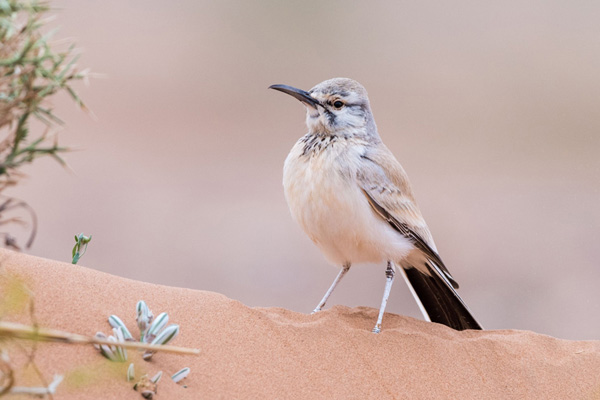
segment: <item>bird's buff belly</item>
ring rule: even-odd
[[[292,168],[293,173],[284,175],[284,185],[286,197],[292,215],[312,241],[318,246],[330,262],[338,265],[369,262],[373,263],[387,260],[400,261],[414,248],[409,241],[393,229],[372,210],[364,194],[355,181],[349,179],[336,171],[311,170],[310,168]]]

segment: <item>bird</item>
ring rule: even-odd
[[[380,333],[383,317],[396,272],[401,273],[426,320],[442,324],[456,330],[483,329],[456,291],[460,287],[440,258],[431,233],[418,207],[405,170],[381,140],[371,109],[367,91],[360,83],[348,78],[333,78],[320,83],[307,91],[280,83],[268,87],[298,99],[306,108],[306,123],[309,131],[295,143],[284,163],[283,182],[285,197],[293,218],[321,251],[327,260],[341,269],[313,313],[321,311],[334,290],[353,265],[363,263],[385,263],[385,286],[377,321],[371,332]]]

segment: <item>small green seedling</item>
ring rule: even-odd
[[[86,236],[82,233],[78,234],[80,235],[75,235],[75,241],[76,243],[72,251],[72,264],[77,264],[80,258],[84,255],[87,250],[88,245],[92,238],[92,235]],[[83,251],[81,250],[83,246]]]

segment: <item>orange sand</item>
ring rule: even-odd
[[[276,308],[251,308],[216,293],[160,286],[129,280],[73,265],[0,250],[0,266],[2,273],[11,273],[23,277],[35,294],[35,314],[41,326],[89,335],[99,331],[110,332],[107,317],[111,314],[119,315],[136,337],[138,331],[134,323],[136,302],[143,298],[155,314],[169,312],[170,322],[181,325],[181,333],[171,344],[201,349],[201,356],[183,356],[163,353],[156,354],[150,363],[136,361],[138,371],[143,368],[152,374],[162,369],[165,374],[159,384],[157,399],[413,399],[419,398],[468,399],[600,399],[600,341],[581,342],[561,340],[531,332],[510,330],[457,332],[443,326],[393,314],[386,315],[383,333],[376,335],[370,332],[378,310],[364,307],[352,308],[337,306],[313,316]],[[67,375],[54,399],[142,399],[125,380],[124,372],[114,375],[110,368],[115,365],[106,360],[91,346],[44,344],[36,352],[36,362],[49,380],[55,373]],[[183,381],[189,388],[181,388],[166,377],[185,366],[191,367],[191,374]],[[98,381],[88,381],[78,388],[74,386],[73,372],[94,376]],[[27,323],[28,317],[20,314],[4,320]]]

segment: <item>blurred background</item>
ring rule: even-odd
[[[406,169],[443,259],[461,285],[460,294],[487,329],[525,329],[569,339],[600,339],[600,24],[600,3],[591,1],[416,2],[354,1],[257,1],[55,0],[57,37],[75,39],[82,51],[81,66],[106,76],[76,87],[96,118],[77,109],[65,95],[54,103],[55,113],[68,123],[59,134],[61,144],[80,149],[66,155],[71,172],[48,158],[25,170],[29,176],[21,186],[4,192],[24,199],[38,212],[39,232],[30,254],[70,262],[74,235],[83,232],[94,237],[80,265],[141,281],[219,292],[251,306],[280,307],[310,313],[337,273],[289,216],[281,185],[283,161],[296,140],[306,132],[304,108],[294,99],[266,88],[277,82],[307,89],[326,79],[339,76],[355,78],[367,88],[381,136]],[[379,307],[385,279],[383,264],[355,266],[327,304]],[[421,317],[416,304],[401,280],[393,288],[387,311]]]

